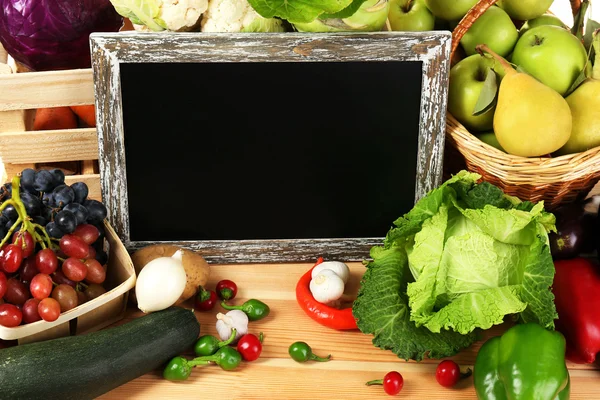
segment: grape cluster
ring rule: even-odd
[[[43,170],[24,169],[21,174],[20,189],[20,198],[24,205],[28,215],[34,223],[44,227],[51,237],[60,238],[64,235],[72,233],[79,224],[90,223],[102,230],[102,221],[106,218],[107,212],[106,207],[99,201],[87,198],[89,190],[86,184],[82,182],[78,182],[69,186],[65,184],[65,176],[61,169]],[[4,237],[17,220],[18,216],[14,206],[9,205],[2,212],[0,216],[0,237]],[[12,198],[12,183],[6,183],[0,189],[0,201]],[[14,230],[20,230],[19,224]]]
[[[102,203],[88,198],[88,186],[80,181],[69,186],[64,183],[64,175],[61,170],[39,170],[25,169],[17,179],[0,187],[0,242],[0,326],[12,327],[41,320],[54,321],[60,314],[97,297],[107,292],[102,285],[106,278],[106,264],[108,257],[106,252],[103,221],[108,211]],[[13,193],[18,193],[18,199],[13,198]]]

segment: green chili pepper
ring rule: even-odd
[[[230,337],[225,341],[219,341],[219,339],[211,335],[204,335],[199,338],[195,344],[194,349],[196,356],[209,356],[215,354],[219,348],[226,346],[233,342],[235,338],[237,333],[236,329],[232,329],[232,333]]]
[[[229,310],[240,310],[244,312],[248,317],[249,321],[254,321],[262,319],[269,315],[270,309],[268,305],[261,301],[254,299],[250,299],[244,303],[240,306],[233,306],[227,305],[225,301],[222,302],[221,305],[224,309]]]
[[[192,372],[192,368],[189,364],[188,360],[183,357],[176,356],[172,359],[165,368],[163,373],[163,377],[168,380],[175,381],[182,381],[188,379]]]
[[[288,351],[290,355],[295,361],[300,362],[305,362],[311,360],[322,362],[329,361],[331,357],[331,354],[324,358],[317,356],[312,353],[312,348],[305,342],[298,341],[294,343],[289,347]]]
[[[214,355],[203,357],[197,358],[193,360],[204,363],[213,362],[220,366],[223,370],[227,370],[227,371],[235,369],[241,363],[242,357],[240,353],[235,349],[228,346],[219,348]]]

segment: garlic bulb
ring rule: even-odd
[[[326,261],[321,263],[314,267],[311,276],[314,279],[322,270],[327,269],[334,271],[342,280],[345,285],[348,281],[350,274],[349,268],[345,263],[337,261]]]
[[[219,336],[223,341],[227,340],[232,334],[232,329],[236,329],[236,335],[232,343],[236,343],[240,337],[248,333],[248,328],[249,320],[247,315],[243,311],[237,310],[232,310],[225,314],[221,313],[217,313],[217,318],[216,329]]]
[[[135,292],[139,309],[146,313],[162,310],[172,306],[179,298],[185,289],[187,277],[182,261],[183,252],[179,250],[170,257],[160,257],[153,260],[144,266],[140,272],[136,282]]]

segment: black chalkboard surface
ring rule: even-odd
[[[368,259],[370,247],[381,242],[394,220],[410,210],[416,200],[441,183],[449,62],[450,32],[394,32],[318,34],[284,33],[221,34],[143,33],[91,34],[98,126],[100,170],[103,200],[109,211],[109,220],[129,251],[154,243],[170,243],[196,250],[209,261],[222,263],[243,262],[313,261],[319,256],[346,261]]]
[[[409,211],[414,203],[422,68],[421,62],[277,63],[122,64],[121,82],[131,241],[323,238],[359,238],[383,236],[396,218]],[[147,84],[160,75],[160,86]]]

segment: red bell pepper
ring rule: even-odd
[[[352,313],[352,308],[337,309],[326,305],[315,300],[310,290],[310,282],[312,278],[312,271],[319,263],[323,262],[323,258],[319,258],[315,265],[306,273],[299,280],[296,287],[296,294],[297,302],[309,317],[323,325],[338,330],[345,330],[358,329],[355,318]]]
[[[566,358],[575,363],[593,363],[600,348],[600,267],[589,260],[584,258],[575,258],[573,259],[554,261],[556,271],[552,290],[555,296],[555,303],[559,317],[556,323],[556,329],[564,335],[567,343]]]

